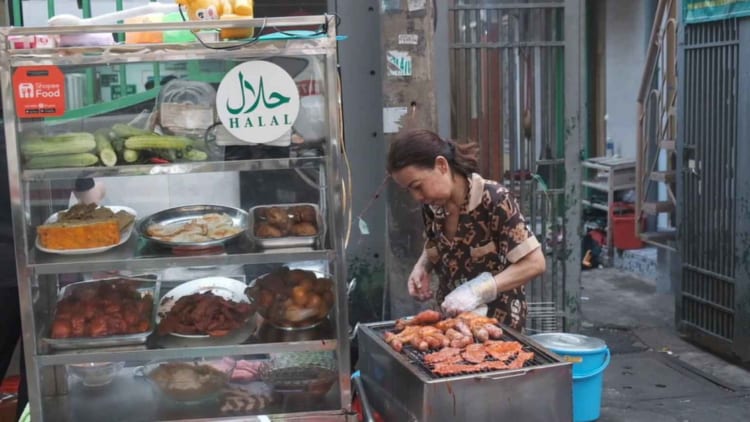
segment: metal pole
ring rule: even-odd
[[[588,122],[584,92],[586,79],[585,62],[586,21],[585,16],[585,0],[565,0],[564,27],[565,101],[565,166],[566,170],[565,185],[565,244],[567,255],[565,277],[564,311],[566,316],[565,327],[566,331],[578,331],[580,327],[581,251],[581,159],[584,132]]]

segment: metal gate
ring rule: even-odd
[[[748,152],[746,145],[750,140],[738,136],[738,129],[748,117],[738,109],[741,103],[749,101],[747,93],[742,93],[742,85],[750,83],[748,71],[741,71],[741,25],[740,19],[682,26],[679,56],[680,92],[678,108],[678,166],[677,188],[679,193],[678,214],[680,257],[680,283],[676,304],[677,328],[699,343],[720,353],[750,359],[750,350],[748,346],[747,294],[744,298],[745,321],[741,319],[741,291],[747,291],[748,278],[738,277],[738,268],[747,264],[747,237],[747,215],[738,214],[738,210],[747,207],[738,200],[750,193],[749,183],[739,177],[745,170],[739,169],[748,155],[740,156],[741,151]],[[742,50],[750,47],[744,43]],[[748,36],[746,29],[743,38]]]
[[[448,8],[451,76],[451,125],[453,139],[477,141],[481,149],[480,171],[484,177],[503,182],[517,197],[532,229],[542,244],[547,258],[547,272],[527,286],[529,316],[526,329],[531,332],[560,330],[573,327],[566,318],[575,313],[577,306],[577,290],[580,274],[580,260],[568,260],[578,234],[570,231],[566,237],[566,209],[578,206],[574,193],[566,188],[566,169],[569,183],[578,176],[576,163],[566,167],[566,143],[569,127],[566,123],[566,68],[563,54],[567,50],[565,24],[576,25],[576,21],[565,22],[567,6],[572,3],[560,0],[543,2],[454,0]]]

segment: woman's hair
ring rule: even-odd
[[[420,168],[431,169],[435,166],[435,159],[439,156],[445,157],[450,166],[451,170],[465,176],[478,171],[478,161],[477,156],[478,146],[475,142],[463,143],[457,143],[451,140],[443,139],[435,133],[425,129],[416,129],[399,133],[391,144],[388,155],[387,168],[389,174],[412,165]]]

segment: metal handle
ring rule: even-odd
[[[363,414],[364,420],[366,422],[375,422],[374,414],[366,394],[364,386],[359,371],[357,371],[352,377],[354,387],[359,396]]]
[[[527,370],[524,370],[516,372],[510,374],[500,375],[488,375],[480,377],[480,379],[487,380],[494,380],[492,381],[500,380],[517,377],[521,376],[525,376],[529,371]]]

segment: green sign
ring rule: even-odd
[[[122,95],[122,91],[120,85],[112,85],[110,86],[111,92],[111,99],[114,100],[120,98]],[[136,93],[136,86],[132,84],[127,84],[126,87],[126,95],[131,95]]]
[[[738,17],[750,16],[750,0],[683,0],[683,17],[686,24],[707,22]]]

